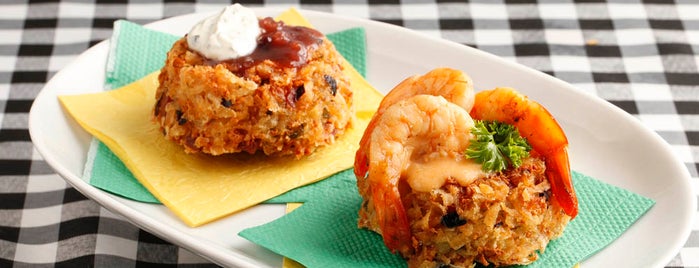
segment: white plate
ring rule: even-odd
[[[409,75],[421,74],[435,67],[446,66],[462,69],[470,75],[480,90],[499,86],[512,86],[545,105],[557,118],[567,133],[570,143],[570,158],[573,169],[609,183],[654,199],[657,203],[645,216],[616,241],[584,262],[584,267],[627,267],[664,266],[677,253],[688,237],[692,218],[696,210],[696,200],[691,190],[689,173],[671,150],[668,144],[652,131],[644,127],[633,117],[605,101],[577,90],[568,84],[544,74],[462,45],[430,37],[402,28],[377,22],[309,11],[301,11],[320,31],[328,33],[352,27],[364,27],[367,33],[368,47],[368,81],[384,92]],[[57,95],[96,92],[101,91],[104,85],[104,68],[108,51],[108,42],[103,42],[88,50],[50,80],[35,100],[30,113],[29,128],[34,145],[48,163],[67,181],[83,194],[144,229],[203,256],[223,266],[280,266],[281,257],[238,237],[237,233],[242,229],[271,221],[284,213],[281,205],[261,205],[199,228],[188,228],[163,206],[135,202],[98,190],[81,179],[87,151],[91,137],[66,115],[57,100]],[[151,28],[182,36],[193,24],[208,14],[192,14],[172,18],[147,25]],[[280,10],[257,9],[258,15],[271,16],[278,14]]]

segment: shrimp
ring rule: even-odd
[[[474,106],[470,113],[474,119],[485,120],[495,120],[513,125],[530,144],[535,152],[541,155],[544,159],[546,167],[546,175],[551,187],[552,193],[554,198],[562,208],[566,214],[573,218],[578,214],[577,198],[572,184],[569,161],[567,152],[568,142],[564,132],[549,112],[537,102],[530,100],[525,96],[510,88],[497,88],[492,90],[483,91],[476,94]]]
[[[398,185],[403,173],[409,166],[412,159],[433,155],[445,156],[457,159],[467,148],[471,138],[470,130],[475,124],[465,109],[447,101],[442,96],[418,95],[397,102],[384,110],[382,116],[378,117],[370,138],[368,173],[367,179],[368,188],[365,193],[370,195],[374,205],[374,209],[385,245],[392,251],[407,252],[411,244],[411,233],[407,216],[401,199]]]
[[[461,107],[467,111],[471,110],[475,99],[475,94],[471,78],[461,71],[449,68],[437,68],[421,76],[413,76],[404,80],[396,86],[384,97],[372,119],[368,125],[360,142],[360,148],[356,151],[354,170],[355,174],[358,178],[366,175],[368,166],[366,152],[368,151],[370,134],[373,130],[377,121],[388,107],[400,101],[416,95],[424,94],[428,95],[443,96],[447,100]]]

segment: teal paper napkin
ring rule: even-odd
[[[120,20],[115,22],[107,63],[105,84],[108,89],[114,89],[126,85],[160,69],[164,64],[167,52],[179,37],[148,29],[131,22]],[[144,188],[118,158],[107,146],[95,139],[91,147],[83,176],[94,186],[103,190],[134,200],[151,203],[160,203],[145,187]],[[361,75],[366,76],[366,46],[364,28],[353,28],[327,35],[339,51],[355,68]]]
[[[352,170],[346,170],[327,179],[289,192],[269,201],[278,203],[295,202],[305,202],[302,206],[279,219],[263,225],[241,231],[239,235],[272,251],[310,267],[405,267],[406,263],[398,256],[390,253],[384,246],[381,236],[370,231],[357,228],[357,214],[362,201],[357,191],[356,181]],[[654,201],[620,188],[601,182],[577,172],[573,172],[573,180],[579,202],[579,214],[567,227],[562,237],[551,242],[538,260],[526,267],[571,267],[601,250],[616,239],[653,206]]]

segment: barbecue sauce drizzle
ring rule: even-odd
[[[323,35],[316,30],[310,28],[298,26],[289,26],[280,21],[278,22],[269,17],[259,20],[259,25],[261,29],[261,33],[257,40],[257,48],[249,55],[232,59],[220,61],[207,59],[206,64],[212,66],[222,64],[233,73],[242,74],[245,70],[254,66],[266,60],[271,60],[281,67],[291,67],[298,68],[304,66],[309,59],[308,52],[322,44],[323,40]]]

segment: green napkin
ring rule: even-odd
[[[241,231],[239,235],[272,251],[310,267],[405,267],[406,263],[399,257],[390,253],[383,244],[381,236],[370,231],[357,228],[357,215],[362,199],[357,192],[356,181],[352,171],[346,170],[327,179],[289,192],[269,201],[278,203],[295,202],[304,202],[304,205],[279,219],[263,225]],[[573,181],[579,201],[579,214],[567,227],[562,237],[550,243],[540,259],[526,267],[572,267],[605,247],[616,239],[649,209],[654,205],[654,201],[620,188],[609,185],[573,171]]]
[[[350,169],[314,184],[291,191],[267,202],[281,203],[292,202],[305,202],[302,207],[271,223],[242,231],[240,235],[271,250],[312,267],[326,266],[335,267],[403,267],[406,263],[399,257],[392,254],[385,248],[379,234],[356,228],[357,214],[361,201],[357,192],[355,179]],[[578,173],[574,173],[574,181],[580,204],[580,215],[570,223],[563,237],[550,243],[544,255],[530,267],[569,267],[602,249],[621,234],[653,205],[654,201],[619,188],[608,185]],[[150,30],[126,21],[117,21],[108,58],[106,83],[108,88],[118,88],[159,69],[165,60],[165,53],[178,37]],[[145,202],[158,202],[133,176],[118,158],[101,142],[95,141],[91,147],[84,174],[94,186],[125,197]],[[338,49],[355,67],[361,74],[365,74],[365,51],[364,33],[362,29],[352,29],[327,36],[334,42]]]
[[[150,73],[160,69],[166,60],[166,53],[179,37],[147,29],[137,24],[122,20],[118,20],[114,24],[113,36],[110,40],[110,48],[107,62],[105,84],[106,89],[115,89],[135,81]],[[84,176],[94,186],[103,190],[134,200],[151,203],[160,203],[132,174],[111,150],[97,139],[93,139],[88,155]]]
[[[115,22],[106,69],[106,88],[115,89],[135,81],[152,72],[159,70],[165,62],[167,52],[179,37],[148,29],[131,22],[120,20]],[[160,203],[145,187],[144,188],[118,158],[107,146],[95,139],[91,145],[85,169],[83,176],[94,186],[103,190],[134,200],[151,203]],[[364,28],[353,28],[339,32],[326,35],[335,45],[338,51],[350,62],[361,75],[366,76],[366,46]]]

